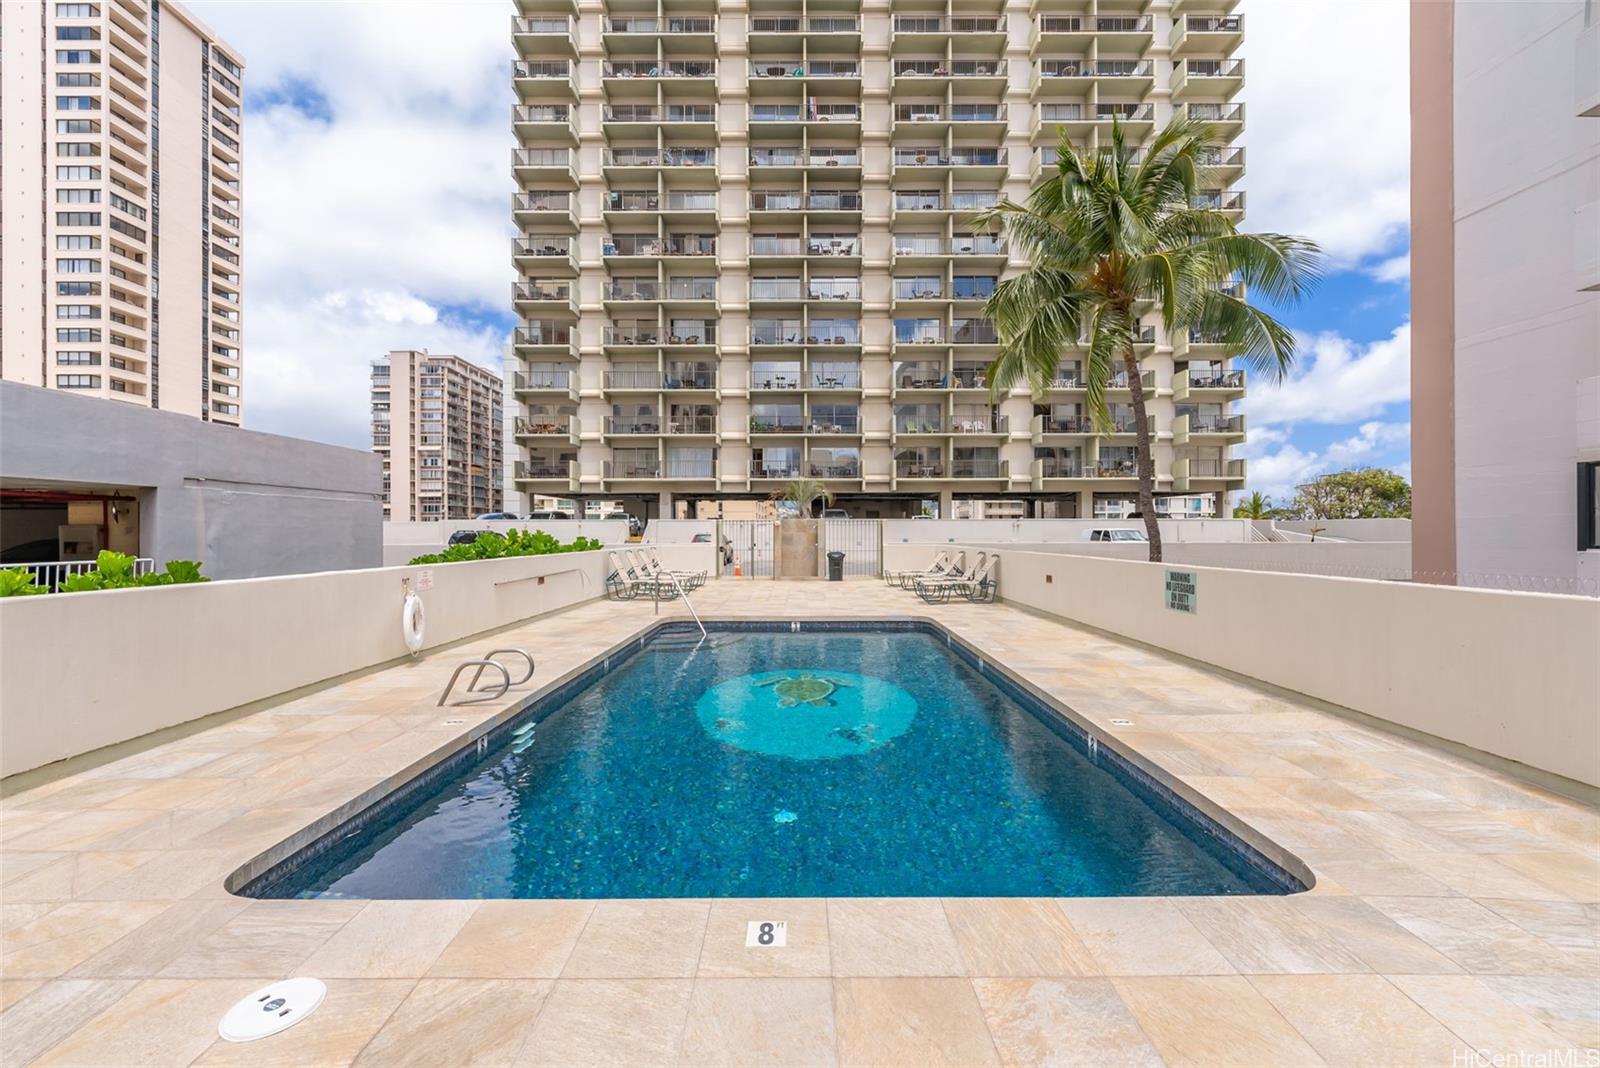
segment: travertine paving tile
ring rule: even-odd
[[[1498,861],[1550,888],[1558,894],[1576,901],[1600,902],[1600,857],[1566,853],[1545,852],[1529,854],[1518,853],[1495,855]]]
[[[178,902],[71,970],[71,977],[142,978],[156,975],[176,956],[196,941],[202,939],[243,911],[249,903],[240,899],[203,902]]]
[[[1112,980],[1140,1026],[1168,1066],[1216,1066],[1315,1065],[1325,1063],[1298,1032],[1241,976],[1193,976],[1185,977],[1126,977]]]
[[[192,978],[261,975],[289,975],[365,907],[366,902],[338,900],[285,901],[261,900],[244,903],[245,907],[212,932],[191,943],[159,969],[163,976]],[[193,907],[188,901],[182,907]]]
[[[977,978],[972,982],[1002,1064],[1009,1066],[1040,1066],[1046,1068],[1102,1068],[1113,1065],[1128,1068],[1160,1068],[1164,1063],[1109,980],[1089,978]]]
[[[388,978],[419,977],[425,974],[479,905],[477,901],[373,901],[348,922],[300,966],[298,972],[323,978]]]
[[[1591,975],[1582,977],[1498,976],[1482,976],[1482,983],[1579,1047],[1600,1049],[1600,976]]]
[[[827,906],[833,972],[834,976],[953,976],[965,974],[960,952],[939,899],[884,898],[880,899],[829,899]]]
[[[603,901],[596,903],[587,923],[561,973],[563,978],[661,978],[692,977],[696,971],[710,908],[706,902],[654,899],[637,901]]]
[[[401,1004],[417,982],[410,979],[343,979],[329,981],[327,996],[315,1013],[286,1031],[265,1040],[249,1043],[233,1043],[218,1039],[193,1063],[198,1068],[329,1068],[350,1064]]]
[[[197,980],[148,979],[140,982],[121,999],[45,1053],[36,1063],[42,1066],[94,1068],[187,1065],[207,1049],[216,1039],[217,1022],[233,1003],[268,982],[270,978]]]
[[[695,981],[678,1063],[696,1068],[740,1068],[749,1064],[776,1068],[832,1065],[837,1064],[832,982],[824,978],[701,979]]]
[[[1379,976],[1251,976],[1250,981],[1330,1065],[1437,1066],[1451,1064],[1465,1044],[1386,979]]]
[[[39,986],[0,1013],[0,1065],[10,1068],[31,1063],[40,1055],[126,996],[136,984],[131,980],[57,980]]]
[[[680,1048],[694,981],[687,979],[560,979],[554,984],[516,1062],[520,1068],[614,1068],[625,1065],[659,1065],[675,1063]]]
[[[1348,973],[1368,970],[1361,958],[1284,899],[1268,897],[1243,897],[1239,898],[1197,898],[1178,901],[1177,908],[1240,973]]]
[[[1507,1001],[1473,976],[1414,976],[1398,975],[1388,977],[1392,983],[1473,1049],[1505,1057],[1513,1064],[1518,1056],[1533,1057],[1569,1047],[1567,1041],[1522,1009]]]
[[[60,906],[34,921],[16,929],[7,931],[0,943],[0,973],[9,978],[50,978],[64,973],[162,912],[167,905],[154,902],[71,902]]]
[[[1584,950],[1600,949],[1600,905],[1582,902],[1479,898],[1479,902],[1532,934],[1557,947]]]
[[[711,902],[708,924],[696,974],[702,978],[821,977],[832,975],[826,900],[817,899],[724,899]],[[780,919],[787,923],[785,947],[746,946],[748,922]]]
[[[1474,974],[1544,975],[1592,974],[1597,962],[1574,951],[1560,951],[1475,901],[1464,898],[1371,898],[1368,902]]]
[[[1462,972],[1461,966],[1424,942],[1363,900],[1356,897],[1298,895],[1289,899],[1289,903],[1362,961],[1366,970],[1382,973],[1423,974],[1449,974]]]
[[[440,1065],[510,1066],[518,1055],[554,981],[546,980],[423,978],[357,1058],[356,1064],[385,1068],[407,1066],[430,1068]]]
[[[1001,1063],[970,981],[962,978],[858,978],[836,978],[834,989],[840,1065],[879,1068],[886,1066],[970,1068]]]
[[[947,898],[942,902],[968,975],[977,976],[1085,976],[1098,974],[1099,966],[1060,909],[1047,899],[1011,898]]]
[[[592,901],[525,901],[483,901],[428,971],[429,976],[497,978],[554,978],[560,975],[595,907]]]
[[[2,979],[0,983],[0,1014],[44,984],[46,980],[22,980]]]
[[[1138,899],[1058,899],[1058,904],[1105,975],[1218,975],[1235,973],[1235,969],[1170,899],[1142,898]]]

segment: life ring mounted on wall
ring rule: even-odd
[[[425,614],[422,600],[416,593],[407,591],[402,608],[402,633],[407,648],[414,657],[419,653],[424,641],[425,631]]]

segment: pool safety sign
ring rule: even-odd
[[[786,946],[786,921],[749,921],[747,925],[747,938],[745,943],[747,947],[758,947],[781,948]]]
[[[1166,608],[1192,614],[1197,611],[1197,589],[1195,572],[1167,569],[1165,573],[1165,602]]]

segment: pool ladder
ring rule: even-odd
[[[469,668],[476,667],[476,671],[465,688],[468,693],[483,692],[483,696],[458,701],[457,704],[467,704],[495,700],[504,696],[512,686],[520,685],[530,680],[535,672],[535,663],[531,655],[524,650],[515,648],[493,650],[482,658],[465,660],[455,668],[435,707],[443,707],[461,674]],[[527,671],[520,679],[512,680],[508,668],[493,658],[507,655],[519,655],[527,661]],[[502,677],[494,683],[499,687],[492,693],[478,690],[478,684],[485,670],[491,668],[496,669]]]
[[[660,573],[670,580],[700,631],[703,639],[708,637],[707,631],[690,600],[688,592],[683,586],[676,575],[670,572],[662,572]],[[659,616],[660,598],[655,598],[655,614]]]

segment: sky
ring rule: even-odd
[[[188,6],[246,56],[245,227],[245,423],[250,428],[361,448],[369,446],[368,377],[370,362],[396,347],[461,355],[499,372],[504,342],[513,327],[510,200],[511,2],[192,0]],[[1294,233],[1315,239],[1329,255],[1329,273],[1313,297],[1296,307],[1274,309],[1300,338],[1295,369],[1277,386],[1256,378],[1243,405],[1249,420],[1250,487],[1286,502],[1295,485],[1326,471],[1373,464],[1409,472],[1408,24],[1406,0],[1245,0],[1246,125],[1246,230]]]

